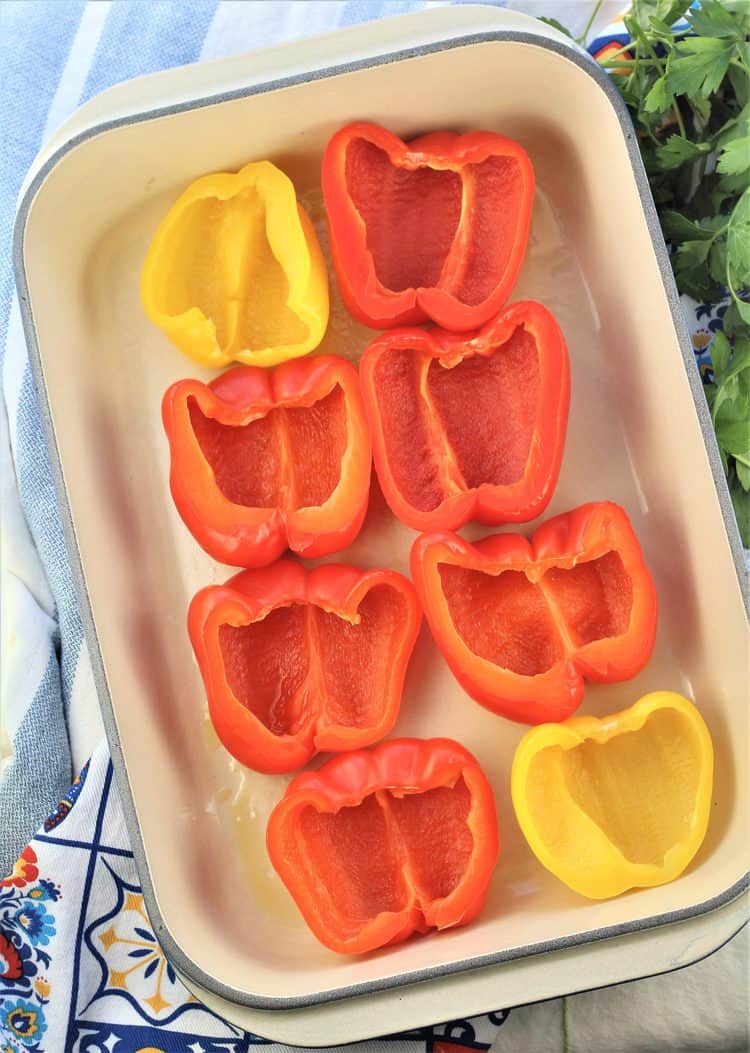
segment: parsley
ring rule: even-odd
[[[744,545],[750,548],[750,42],[750,2],[746,0],[701,0],[693,7],[690,0],[635,0],[623,20],[631,43],[605,54],[599,62],[609,71],[631,114],[666,240],[673,251],[672,261],[679,290],[707,303],[718,303],[729,295],[730,305],[723,316],[723,332],[715,332],[711,352],[714,378],[705,390]],[[601,2],[594,3],[588,28],[576,42],[584,44]],[[673,32],[672,25],[685,17],[688,27]],[[543,19],[570,35],[555,19]]]

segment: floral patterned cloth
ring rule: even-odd
[[[0,882],[0,1053],[211,1053],[246,1053],[251,1047],[264,1046],[272,1053],[290,1049],[244,1032],[216,1016],[189,993],[162,952],[149,921],[128,840],[108,752],[103,743],[33,841],[24,850],[10,875]],[[487,1050],[509,1015],[507,1011],[467,1020],[462,1020],[382,1040],[383,1053],[459,1053],[462,1049]]]

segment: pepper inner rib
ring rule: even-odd
[[[255,350],[302,343],[308,335],[307,325],[287,306],[289,284],[283,269],[273,254],[266,233],[266,205],[260,194],[253,188],[246,189],[227,198],[208,197],[193,201],[172,230],[162,264],[164,276],[161,286],[165,314],[176,316],[196,307],[216,326],[216,340],[224,352],[232,354],[244,349]]]
[[[341,480],[342,462],[347,446],[348,420],[345,396],[341,387],[337,384],[329,393],[309,406],[279,406],[246,424],[227,424],[204,414],[195,398],[188,400],[191,424],[202,451],[212,469],[219,490],[232,503],[248,507],[278,508],[286,512],[324,504],[332,495]]]
[[[244,626],[220,625],[219,640],[228,685],[235,697],[275,735],[292,735],[333,725],[364,729],[378,725],[382,718],[398,641],[397,636],[404,617],[404,598],[390,585],[376,585],[367,592],[359,606],[357,623],[308,603],[293,603],[270,610],[263,618]]]
[[[616,637],[626,632],[629,625],[633,599],[632,582],[617,551],[610,551],[596,558],[578,561],[574,566],[552,566],[537,583],[530,581],[523,569],[510,569],[494,574],[445,562],[438,564],[441,586],[456,631],[470,650],[479,657],[519,675],[533,676],[545,673],[570,652],[600,639]]]
[[[518,326],[507,340],[486,355],[470,354],[448,369],[439,358],[396,348],[381,355],[374,375],[388,463],[396,485],[411,506],[425,512],[434,511],[448,496],[484,485],[512,486],[524,477],[536,428],[541,381],[541,363],[536,339],[522,326]]]
[[[385,151],[364,139],[354,139],[346,149],[345,176],[348,192],[365,225],[367,246],[378,281],[385,289],[393,292],[442,288],[470,307],[481,303],[490,295],[506,271],[516,235],[516,221],[523,193],[521,170],[515,157],[491,156],[480,162],[432,167],[428,163],[420,166],[394,164]]]
[[[335,920],[336,927],[354,936],[363,924],[383,912],[403,912],[415,905],[421,908],[452,893],[463,877],[474,849],[474,839],[468,823],[472,795],[462,776],[452,785],[397,797],[387,789],[378,790],[364,798],[358,805],[345,807],[334,813],[322,812],[311,806],[300,809],[297,834],[286,849],[295,859],[295,866],[302,864],[313,886],[326,893],[320,904]]]
[[[383,287],[395,292],[437,285],[446,259],[451,249],[461,214],[462,180],[458,173],[424,166],[409,169],[392,164],[386,152],[365,139],[355,139],[347,146],[345,176],[349,194],[366,227],[366,240],[377,278]]]
[[[653,711],[639,729],[624,729],[602,743],[589,738],[569,750],[555,745],[540,751],[531,762],[526,787],[529,808],[542,839],[554,847],[555,854],[577,862],[581,845],[559,836],[567,827],[560,822],[560,809],[567,796],[596,824],[606,837],[630,863],[662,866],[666,852],[689,837],[695,813],[696,798],[701,776],[702,755],[682,714],[672,708]],[[550,802],[558,802],[558,807],[550,807]]]

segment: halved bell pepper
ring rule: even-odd
[[[178,511],[195,538],[215,559],[237,566],[264,566],[279,557],[287,548],[312,559],[340,550],[352,541],[361,528],[368,504],[371,469],[371,447],[355,368],[335,355],[285,363],[271,372],[254,367],[237,367],[222,374],[208,386],[197,380],[176,381],[165,393],[161,412],[171,451],[170,486]]]
[[[681,695],[668,691],[659,691],[646,695],[628,709],[600,719],[590,716],[574,717],[562,724],[547,724],[527,732],[517,748],[512,767],[511,788],[515,812],[527,842],[541,863],[574,891],[595,900],[615,896],[631,888],[661,885],[674,879],[688,866],[704,839],[710,815],[713,772],[713,750],[709,730],[696,707]]]
[[[569,362],[563,334],[549,310],[534,302],[517,302],[475,331],[459,335],[440,329],[399,329],[381,335],[368,346],[359,364],[362,392],[372,437],[375,465],[384,496],[395,516],[417,530],[452,530],[472,519],[490,525],[534,519],[546,508],[556,483],[562,458],[569,403]]]
[[[350,750],[373,743],[391,731],[399,712],[406,670],[422,617],[412,583],[392,570],[363,570],[330,563],[309,571],[293,560],[281,560],[270,567],[242,572],[224,585],[208,587],[195,594],[187,616],[190,638],[204,680],[212,722],[221,741],[238,760],[259,772],[278,773],[296,770],[318,752]]]
[[[348,753],[330,760],[317,770],[296,775],[271,815],[266,833],[269,857],[315,936],[330,949],[345,954],[358,954],[407,939],[412,933],[459,926],[472,920],[482,907],[499,851],[499,833],[492,789],[476,760],[464,747],[449,739],[394,739],[369,750]]]
[[[198,178],[176,201],[156,231],[142,270],[141,295],[146,314],[180,350],[202,365],[219,369],[235,361],[268,367],[305,354],[317,347],[326,331],[329,309],[327,269],[314,228],[304,209],[298,204],[290,178],[268,161],[247,164],[237,174],[217,173]]]
[[[378,328],[417,324],[429,319],[450,330],[475,329],[504,306],[517,279],[528,240],[534,192],[534,175],[530,160],[520,144],[493,132],[477,131],[459,135],[449,132],[431,133],[407,143],[380,126],[358,121],[339,130],[327,144],[322,167],[322,183],[329,224],[333,259],[342,296],[350,311],[365,324]]]
[[[464,689],[484,706],[510,719],[531,724],[567,719],[578,706],[584,694],[584,677],[604,683],[628,679],[645,667],[653,649],[657,619],[656,590],[636,536],[624,510],[613,502],[591,503],[551,519],[538,528],[530,541],[517,534],[496,534],[474,544],[449,531],[422,535],[412,547],[411,572],[435,641]]]

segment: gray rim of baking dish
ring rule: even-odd
[[[305,1008],[337,1000],[400,987],[544,953],[562,950],[700,916],[730,902],[750,886],[750,871],[720,894],[693,906],[568,936],[306,995],[279,997],[252,994],[219,981],[198,966],[174,939],[158,908],[116,725],[61,464],[32,313],[24,261],[24,240],[29,212],[35,196],[47,176],[67,154],[93,137],[128,125],[330,77],[439,52],[491,42],[513,42],[549,50],[577,65],[606,93],[620,123],[683,358],[745,604],[750,616],[750,596],[744,562],[744,553],[697,364],[691,346],[670,262],[630,118],[622,99],[605,71],[586,53],[559,41],[523,31],[501,30],[461,36],[198,98],[101,122],[77,134],[55,151],[35,175],[19,203],[14,232],[13,259],[21,312],[62,521],[97,691],[131,844],[152,925],[167,956],[184,975],[208,991],[231,1002],[259,1010]]]

